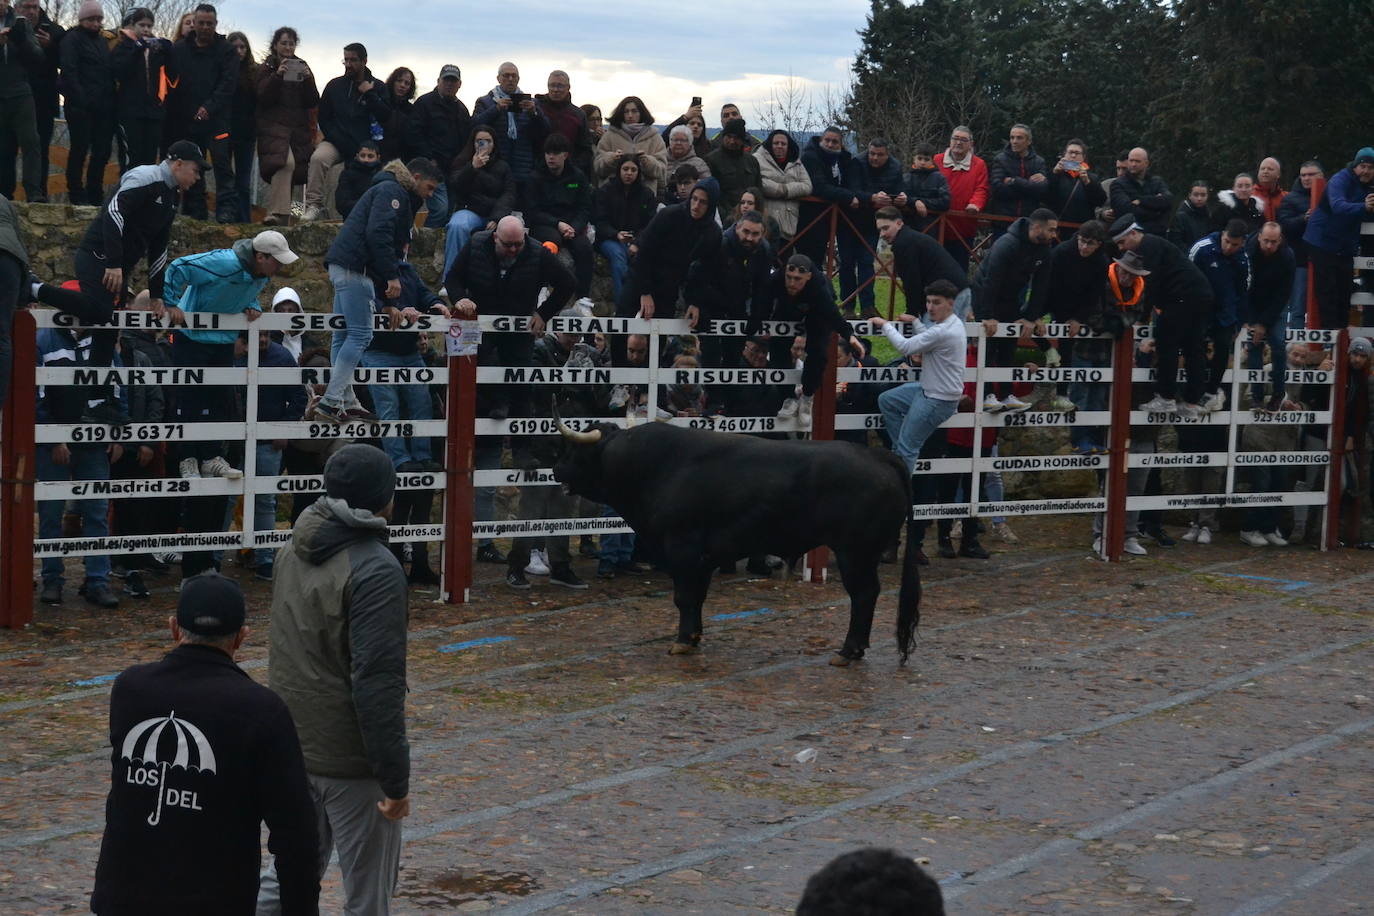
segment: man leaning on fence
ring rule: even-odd
[[[373,445],[349,444],[334,454],[323,469],[325,492],[298,520],[290,543],[278,551],[273,588],[269,662],[270,686],[285,700],[299,732],[311,794],[315,801],[322,874],[335,848],[338,852],[345,900],[342,912],[386,916],[396,885],[401,845],[401,821],[409,812],[410,751],[405,724],[407,605],[406,576],[386,542],[396,479],[393,463]],[[279,916],[285,909],[276,863],[263,874],[257,916]]]

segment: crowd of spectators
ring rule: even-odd
[[[1110,177],[1093,170],[1086,141],[1070,137],[1052,159],[1038,153],[1030,125],[1011,124],[1005,144],[983,153],[967,125],[903,151],[882,137],[854,138],[836,126],[804,138],[779,129],[754,137],[735,104],[721,106],[719,130],[710,137],[699,98],[666,126],[633,94],[608,109],[573,103],[570,75],[554,69],[541,95],[524,91],[516,64],[500,63],[494,86],[467,109],[459,66],[444,64],[428,92],[408,67],[375,78],[362,43],[343,47],[343,73],[319,86],[292,27],[277,28],[259,62],[242,32],[220,35],[214,6],[199,4],[170,40],[152,35],[153,13],[135,7],[111,33],[95,0],[81,4],[76,27],[63,33],[33,0],[0,9],[6,31],[0,67],[0,193],[13,194],[19,152],[26,199],[47,200],[46,144],[60,111],[70,134],[66,189],[70,202],[105,204],[74,257],[74,289],[29,276],[21,238],[0,219],[0,276],[13,303],[42,302],[94,324],[118,308],[146,309],[177,324],[194,312],[259,314],[269,279],[296,259],[282,233],[268,227],[226,249],[167,259],[168,232],[174,216],[209,217],[206,172],[213,171],[215,219],[273,226],[342,218],[326,258],[333,305],[276,290],[272,311],[326,310],[343,317],[331,340],[185,327],[159,338],[146,331],[44,331],[39,358],[46,365],[232,367],[256,346],[261,367],[331,367],[328,385],[260,387],[258,421],[432,420],[445,406],[423,385],[353,385],[353,369],[418,367],[443,358],[423,333],[373,333],[374,315],[387,314],[393,328],[427,313],[448,317],[499,315],[528,319],[529,329],[484,334],[478,363],[510,367],[645,367],[650,349],[644,337],[547,331],[554,316],[686,317],[695,332],[665,340],[657,355],[666,379],[654,397],[645,385],[588,386],[558,404],[564,417],[774,417],[806,432],[835,332],[842,366],[879,366],[879,352],[849,322],[877,316],[875,265],[889,264],[905,295],[907,323],[982,322],[988,336],[985,366],[1002,369],[1034,363],[1092,370],[1110,363],[1101,339],[1044,340],[1045,319],[1115,337],[1148,323],[1155,331],[1136,358],[1158,376],[1139,388],[1138,406],[1179,423],[1181,450],[1218,451],[1210,425],[1188,425],[1227,406],[1222,378],[1239,335],[1246,368],[1270,370],[1241,389],[1247,406],[1276,414],[1326,406],[1320,386],[1291,391],[1283,368],[1310,358],[1286,343],[1286,328],[1304,326],[1310,279],[1320,328],[1347,324],[1362,224],[1374,217],[1374,148],[1362,149],[1313,196],[1324,167],[1308,160],[1286,191],[1281,163],[1268,157],[1217,194],[1201,179],[1178,201],[1141,147],[1119,152]],[[106,448],[74,443],[40,450],[42,479],[241,477],[247,447],[257,475],[317,473],[339,440],[189,441]],[[933,401],[929,385],[883,401],[884,429],[842,431],[842,438],[893,447],[909,461],[998,454],[998,423],[975,445],[969,430],[937,428],[954,411],[1024,412],[1036,399],[1030,385],[990,382],[980,405],[957,379]],[[39,411],[51,423],[225,422],[247,408],[224,386],[103,386],[48,390]],[[117,501],[111,534],[225,530],[233,516],[225,496]],[[568,538],[517,538],[508,555],[484,539],[478,559],[507,565],[506,584],[527,589],[531,573],[579,589]],[[499,422],[550,414],[552,387],[507,383],[478,390],[478,418]],[[478,444],[479,469],[548,467],[550,439],[519,434]],[[638,571],[655,549],[615,534],[577,544],[603,577]],[[1367,343],[1355,342],[1349,389],[1336,395],[1354,445],[1368,422]],[[441,471],[440,451],[424,437],[385,436],[377,441],[399,473]],[[432,291],[406,259],[417,224],[445,231],[442,283]],[[700,384],[671,370],[801,368],[801,384]],[[1247,448],[1298,451],[1324,443],[1325,428],[1277,425],[1246,429]],[[523,487],[520,514],[529,519],[608,513],[564,498],[556,487]],[[1256,547],[1304,535],[1305,514],[1249,514],[1240,537]],[[1106,385],[1071,381],[1049,386],[1051,410],[1105,410]],[[939,525],[940,555],[988,556],[972,518]],[[918,504],[967,499],[969,475],[917,475]],[[267,493],[245,508],[259,530],[300,514],[316,494],[296,493],[289,510]],[[876,416],[885,384],[840,382],[839,411]],[[126,594],[146,595],[142,574],[166,566],[166,555],[121,555]],[[94,604],[114,606],[108,559],[90,559],[83,592]],[[396,520],[427,523],[433,492],[399,490]],[[1143,513],[1126,550],[1173,543],[1154,514]],[[1072,427],[1072,451],[1086,456],[1106,451],[1104,429]],[[1320,483],[1279,467],[1250,482],[1279,490]],[[77,503],[85,535],[106,534],[103,500]],[[413,583],[435,580],[422,544],[404,550]],[[1217,526],[1215,510],[1196,515],[1184,539],[1206,544]],[[46,565],[41,600],[62,601],[62,562]],[[186,576],[223,561],[207,549],[177,557]],[[62,504],[48,501],[41,513],[44,538],[63,530]],[[249,208],[254,157],[268,190],[261,211]],[[598,255],[611,276],[609,301],[592,299]],[[1159,492],[1159,471],[1131,475],[1132,493]],[[833,218],[839,292],[823,271]],[[273,552],[262,548],[244,561],[270,580]],[[1,363],[8,363],[8,302],[0,294]],[[802,322],[798,337],[767,334],[770,319]],[[135,298],[129,281],[138,262],[147,262],[147,290]],[[1000,475],[984,474],[981,498],[1000,500]],[[745,336],[710,334],[712,320],[739,322]],[[921,366],[922,352],[897,349],[889,364]],[[113,192],[102,183],[110,155],[124,173]],[[493,517],[492,493],[478,489],[478,519]],[[1155,436],[1135,432],[1132,448],[1154,448]],[[992,530],[1006,541],[1017,537],[1000,517]],[[750,571],[771,572],[768,557],[752,557]],[[940,301],[940,319],[926,313],[928,295]],[[952,358],[976,360],[961,343]]]

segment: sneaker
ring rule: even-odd
[[[232,467],[226,459],[221,456],[203,461],[200,468],[202,477],[220,477],[233,480],[243,479],[243,471]]]
[[[1187,420],[1192,420],[1197,419],[1203,414],[1200,405],[1184,402],[1180,403],[1176,411],[1180,418]]]
[[[1123,548],[1124,552],[1128,554],[1142,556],[1147,555],[1147,551],[1145,547],[1139,543],[1138,539],[1134,537],[1129,537],[1124,540]]]
[[[130,571],[125,579],[125,584],[123,588],[123,593],[132,597],[139,598],[145,598],[150,597],[150,593],[142,579],[140,572],[136,571]]]
[[[595,308],[595,302],[589,297],[584,296],[578,299],[575,304],[590,313],[594,312]]]
[[[359,404],[355,404],[350,406],[343,411],[344,415],[348,421],[377,422],[379,418],[375,413],[366,409]]]
[[[342,408],[320,400],[314,404],[312,411],[314,418],[341,425],[347,421],[348,417]]]
[[[1156,394],[1152,399],[1141,405],[1140,409],[1144,411],[1155,412],[1163,412],[1172,413],[1177,411],[1177,404],[1176,400]]]
[[[1003,410],[1003,403],[997,398],[995,394],[990,393],[985,396],[983,404],[983,411],[995,413]]]
[[[156,552],[151,555],[153,560],[162,566],[161,571],[165,572],[172,566],[180,563],[182,559],[181,553],[176,552]],[[198,473],[194,476],[198,477]]]
[[[1277,531],[1265,532],[1263,536],[1270,546],[1283,547],[1289,546],[1289,542]]]
[[[1005,411],[1019,411],[1028,409],[1033,405],[1022,400],[1014,395],[1008,394],[1001,402],[1002,409]]]
[[[783,403],[777,415],[778,420],[795,419],[798,415],[800,405],[796,398],[787,398]]]
[[[1225,392],[1219,390],[1207,396],[1198,405],[1202,412],[1209,414],[1224,409],[1226,404],[1226,397]]]
[[[413,564],[407,578],[410,585],[421,586],[437,586],[441,584],[441,578],[438,573],[433,570],[428,566],[427,561],[419,564]]]
[[[45,583],[39,595],[39,601],[44,604],[51,605],[60,605],[62,602],[62,593],[61,584],[55,583]]]
[[[963,539],[957,556],[968,558],[987,559],[990,557],[990,553],[975,540]]]
[[[591,559],[599,556],[599,551],[591,535],[584,535],[580,537],[579,550],[580,557]]]
[[[1102,538],[1099,536],[1094,538],[1091,549],[1094,554],[1100,556],[1102,553]]]
[[[601,578],[614,578],[616,574],[616,567],[615,563],[609,560],[600,560],[598,564],[596,575]]]
[[[507,558],[493,543],[479,546],[476,555],[476,560],[483,563],[504,564]]]
[[[951,525],[949,537],[951,541],[962,539],[963,529],[963,524],[962,520],[955,520]]]
[[[799,402],[798,413],[798,424],[804,428],[810,428],[812,424],[812,417],[813,397],[809,396],[803,395]]]
[[[1201,545],[1206,545],[1212,543],[1212,533],[1209,527],[1203,525],[1199,530],[1196,542]]]
[[[764,558],[751,558],[746,564],[745,569],[750,576],[755,577],[770,578],[773,574],[773,568],[768,564]]]
[[[82,413],[80,419],[81,423],[95,424],[111,426],[126,426],[132,423],[131,417],[113,400],[106,400],[96,405],[87,407]]]
[[[1055,411],[1070,412],[1075,412],[1080,409],[1074,402],[1061,395],[1056,395],[1050,402],[1050,408]]]
[[[302,216],[302,222],[311,222],[318,221],[324,218],[325,212],[323,208],[315,205],[311,205],[306,208]]]
[[[524,573],[530,575],[545,576],[550,574],[550,569],[548,564],[546,551],[540,549],[530,550],[529,559],[524,569]]]
[[[649,567],[632,560],[629,560],[615,564],[615,569],[618,574],[624,574],[637,575],[649,572]]]
[[[588,583],[578,577],[568,564],[561,564],[550,571],[549,583],[573,589],[580,590],[589,589]]]
[[[1201,529],[1196,524],[1190,526],[1187,532],[1181,538],[1184,542],[1193,543],[1197,541],[1200,535]]]
[[[84,597],[87,603],[100,608],[113,609],[119,607],[119,600],[112,592],[106,583],[92,585],[88,583],[85,587]]]
[[[197,479],[201,478],[198,460],[192,457],[181,460],[178,465],[179,474],[182,479]]]
[[[1014,544],[1019,542],[1019,538],[1004,520],[1001,522],[993,522],[991,531],[1005,543]]]
[[[1264,547],[1269,546],[1269,542],[1259,531],[1242,531],[1239,536],[1242,543],[1254,547]]]
[[[941,538],[938,542],[938,553],[941,558],[946,559],[954,559],[957,555],[951,540]]]
[[[529,590],[531,585],[521,570],[508,570],[505,579],[507,586],[513,589],[520,590]]]
[[[255,567],[254,574],[256,579],[269,582],[273,581],[273,566],[269,563],[264,563]]]

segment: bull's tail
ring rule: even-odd
[[[906,511],[905,527],[906,531],[906,542],[903,552],[896,633],[901,665],[906,664],[914,642],[920,616],[921,585],[919,568],[915,551],[913,499],[909,474],[903,462],[898,458],[898,463],[902,465],[902,490],[905,499]]]

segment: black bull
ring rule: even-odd
[[[764,439],[650,423],[626,430],[600,423],[583,433],[558,424],[568,443],[552,473],[570,492],[613,507],[637,533],[663,542],[680,615],[674,655],[692,650],[702,638],[702,608],[714,570],[724,563],[767,552],[793,561],[815,547],[827,545],[835,554],[842,581],[851,599],[850,623],[844,642],[831,664],[841,665],[862,657],[869,644],[875,605],[880,589],[878,570],[880,554],[897,540],[902,524],[911,520],[910,477],[902,462],[892,453],[841,442]],[[920,579],[909,536],[898,605],[897,644],[903,664],[909,655],[919,617]]]

